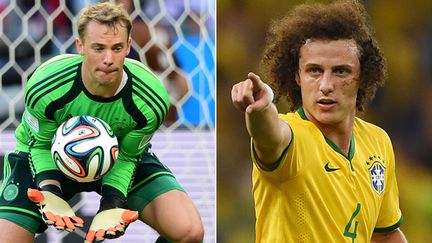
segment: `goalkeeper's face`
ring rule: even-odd
[[[127,29],[118,23],[112,26],[101,24],[91,20],[87,25],[85,35],[83,40],[78,38],[76,41],[77,50],[84,56],[83,65],[83,79],[85,83],[95,87],[103,87],[116,89],[122,78],[124,61],[130,50],[131,42],[127,32]]]

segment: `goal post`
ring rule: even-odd
[[[154,136],[153,143],[153,150],[157,155],[173,172],[180,183],[188,193],[200,212],[205,229],[204,242],[216,242],[215,202],[215,30],[215,0],[118,0],[128,11],[133,21],[131,58],[139,60],[147,65],[158,75],[170,94],[171,107],[166,121]],[[3,155],[14,150],[15,142],[14,131],[20,122],[24,107],[23,98],[25,85],[32,72],[43,62],[56,55],[64,53],[76,53],[74,41],[77,34],[77,17],[81,9],[96,0],[71,1],[67,0],[0,0],[0,162],[3,167]],[[152,242],[157,238],[158,234],[140,221],[129,226],[126,234],[115,242]],[[82,193],[74,199],[74,208],[85,218],[91,218],[97,210],[99,196],[93,193]],[[36,242],[81,242],[85,231],[79,230],[70,234],[50,229],[43,234],[37,235]]]

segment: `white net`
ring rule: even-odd
[[[205,228],[205,242],[215,242],[215,136],[214,132],[215,120],[215,0],[121,0],[133,19],[132,46],[131,58],[139,59],[157,73],[169,91],[172,105],[167,120],[153,139],[153,150],[163,162],[169,166],[199,209]],[[2,164],[4,154],[14,149],[15,141],[13,133],[20,121],[24,107],[23,100],[23,88],[32,72],[44,61],[60,53],[76,52],[74,45],[77,15],[82,7],[97,1],[53,0],[0,0],[0,155]],[[139,221],[131,225],[124,236],[112,242],[154,242],[158,235],[151,229]],[[99,197],[91,193],[84,193],[75,199],[75,208],[82,216],[91,218],[97,210]],[[36,242],[82,242],[84,230],[69,234],[50,229],[46,233],[37,236]]]

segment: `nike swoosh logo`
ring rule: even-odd
[[[329,167],[329,163],[331,162],[328,162],[324,167],[327,172],[333,172],[338,170],[341,168],[335,168]]]

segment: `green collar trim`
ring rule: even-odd
[[[303,108],[304,107],[300,107],[297,111],[297,112],[303,120],[308,120],[307,115],[306,117],[305,112]]]
[[[333,150],[334,150],[345,157],[346,158],[351,162],[352,159],[354,156],[355,149],[355,145],[354,134],[352,134],[350,140],[350,145],[348,153],[348,156],[345,154],[343,152],[336,144],[326,137],[324,135],[325,140],[329,146],[333,148]],[[308,120],[307,116],[305,114],[303,107],[300,107],[297,111],[297,112],[303,120]],[[351,163],[351,168],[354,172],[354,168],[353,168]]]
[[[328,138],[324,136],[326,141],[328,145],[332,147],[334,150],[342,155],[350,161],[353,159],[355,148],[355,143],[354,136],[353,133],[350,139],[350,145],[348,153],[348,156],[346,156],[340,148],[329,139]]]

